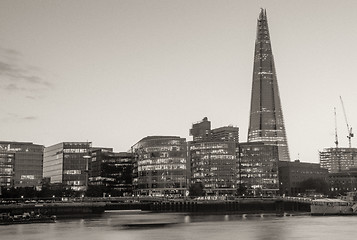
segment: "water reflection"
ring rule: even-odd
[[[357,224],[357,217],[322,217],[300,216],[286,216],[278,217],[272,214],[259,215],[261,214],[233,215],[225,214],[221,215],[177,214],[172,213],[168,214],[137,212],[132,211],[130,212],[112,212],[106,213],[99,217],[83,219],[60,220],[56,223],[48,224],[13,225],[7,226],[0,226],[1,239],[8,240],[6,239],[18,240],[23,239],[50,240],[54,239],[63,240],[67,239],[86,240],[102,239],[109,240],[114,240],[167,239],[173,240],[184,239],[196,240],[203,239],[216,239],[220,240],[229,239],[275,239],[279,240],[288,239],[353,239],[357,231],[354,226]],[[136,226],[128,228],[124,226],[130,224],[141,223],[146,224],[150,222],[156,224],[154,227],[148,227]],[[158,225],[166,222],[175,224],[168,224]]]

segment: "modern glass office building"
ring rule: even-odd
[[[61,184],[65,187],[71,189],[75,191],[83,191],[87,189],[88,181],[88,167],[90,156],[91,142],[63,142],[45,148],[44,152],[43,173],[43,178],[50,178],[50,184]]]
[[[237,183],[236,174],[237,168],[237,160],[235,152],[236,146],[239,140],[239,127],[227,126],[214,129],[211,129],[211,123],[206,116],[202,121],[192,124],[192,128],[190,130],[190,134],[193,138],[193,141],[189,142],[189,148],[190,178],[190,183],[193,184],[202,183],[203,189],[207,195],[230,195],[235,194]]]
[[[207,195],[226,195],[224,194],[232,195],[236,193],[237,180],[236,176],[237,160],[235,152],[236,146],[236,142],[212,141],[202,141],[194,142],[195,141],[189,143],[189,154],[191,174],[191,184],[202,183],[205,191]]]
[[[8,187],[40,187],[42,179],[43,153],[44,146],[31,143],[32,142],[12,142],[0,141],[0,185]]]
[[[13,186],[14,184],[13,178],[14,172],[14,165],[15,155],[14,153],[2,152],[0,154],[0,187],[4,187],[8,188]]]
[[[89,185],[95,186],[99,187],[101,192],[113,196],[127,196],[132,194],[132,182],[133,162],[134,158],[132,153],[122,152],[116,153],[109,149],[96,149],[91,151],[91,159],[89,169],[90,169],[89,180]]]
[[[287,139],[285,129],[277,79],[272,51],[267,19],[266,10],[262,9],[259,16],[257,26],[257,32],[255,48],[252,88],[251,99],[250,120],[248,134],[248,142],[263,142],[268,145],[273,145],[278,146],[279,161],[290,161]]]
[[[252,143],[240,143],[237,148],[236,153],[237,151],[238,165],[237,163],[238,172],[238,188],[244,189],[247,194],[253,196],[263,196],[274,195],[278,194],[279,189],[278,168],[279,155],[278,154],[278,146],[268,145],[263,143],[256,142]]]
[[[137,177],[134,181],[136,188],[134,194],[158,196],[183,196],[187,190],[187,148],[186,139],[175,136],[150,136],[144,138],[132,147],[132,151],[135,156],[134,166],[137,166]]]

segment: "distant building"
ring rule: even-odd
[[[103,193],[111,194],[113,196],[124,196],[132,194],[132,179],[133,157],[133,153],[122,152],[118,153],[114,152],[110,149],[97,148],[91,151],[90,173],[89,176],[89,185],[97,186],[101,187]]]
[[[135,193],[142,195],[165,196],[175,196],[179,195],[184,196],[187,190],[187,176],[188,172],[187,167],[187,146],[186,139],[175,136],[150,136],[142,139],[132,147],[132,151],[135,156],[134,166],[137,166],[137,179],[134,178],[134,186],[136,186]]]
[[[63,142],[45,148],[44,152],[43,173],[43,178],[50,178],[50,184],[56,184],[61,185],[66,188],[71,189],[75,191],[84,191],[87,189],[88,181],[88,167],[90,156],[91,142]]]
[[[40,187],[42,179],[43,153],[44,146],[31,143],[32,142],[14,142],[0,141],[0,186],[9,187]]]
[[[278,146],[269,145],[259,142],[253,142],[251,143],[239,143],[236,151],[238,159],[237,168],[238,187],[243,192],[247,192],[245,193],[252,196],[259,196],[276,195],[279,190],[278,167],[279,156],[278,153]]]
[[[223,126],[225,127],[216,128],[211,130],[211,134],[213,142],[214,141],[235,142],[239,143],[239,129],[238,127],[230,126]]]
[[[190,130],[190,136],[193,136],[193,141],[207,141],[211,140],[211,123],[206,116],[202,119],[202,121],[192,124],[192,128]]]
[[[202,183],[205,191],[207,195],[223,195],[227,194],[231,195],[236,193],[237,181],[236,169],[237,165],[237,160],[235,152],[236,144],[235,142],[228,142],[223,140],[221,141],[194,141],[189,143],[189,154],[191,173],[191,184]]]
[[[280,194],[284,194],[288,196],[296,196],[302,192],[301,183],[309,179],[319,179],[327,181],[328,172],[327,169],[321,168],[319,164],[315,163],[299,162],[301,161],[297,160],[293,162],[279,162],[279,174],[280,190]]]
[[[330,186],[330,190],[333,195],[337,195],[340,194],[344,195],[348,192],[357,191],[357,168],[351,168],[351,169],[339,172],[332,173],[328,174],[328,181]]]
[[[267,145],[273,145],[278,147],[279,161],[290,161],[288,146],[282,109],[279,92],[278,84],[271,44],[266,11],[265,9],[261,9],[257,24],[257,32],[255,46],[253,74],[251,98],[250,119],[248,133],[248,142],[263,142]]]
[[[206,116],[202,119],[203,120],[196,123],[192,124],[192,128],[190,130],[190,136],[192,136],[194,142],[203,141],[218,141],[235,142],[239,142],[239,127],[229,126],[220,127],[215,129],[211,129],[211,123]]]
[[[343,171],[348,170],[351,168],[357,167],[357,148],[325,148],[323,151],[319,152],[320,164],[321,167],[326,169],[331,173],[335,173]]]

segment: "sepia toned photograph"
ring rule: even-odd
[[[0,0],[0,205],[0,240],[115,240],[207,240],[355,239],[357,219],[357,146],[353,131],[357,123],[357,80],[356,76],[357,0],[101,0]]]

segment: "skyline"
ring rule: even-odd
[[[353,128],[357,123],[357,114],[353,111],[357,96],[353,93],[355,56],[354,41],[357,37],[354,23],[357,19],[354,13],[357,5],[354,1],[302,1],[297,2],[273,1],[192,1],[188,3],[179,1],[111,1],[99,2],[89,1],[50,1],[1,1],[0,6],[0,94],[2,102],[1,131],[1,141],[28,141],[47,146],[66,141],[91,141],[94,146],[113,147],[115,151],[126,151],[142,138],[152,135],[176,135],[190,140],[188,133],[193,123],[207,117],[215,128],[232,124],[240,128],[240,142],[245,142],[247,138],[256,30],[256,23],[261,7],[267,10],[270,33],[291,160],[298,159],[305,162],[318,162],[318,151],[326,147],[334,147],[334,118],[333,107],[337,108],[339,147],[348,147],[347,131],[339,98],[343,98],[349,123]],[[356,140],[352,138],[352,146],[357,147]]]

